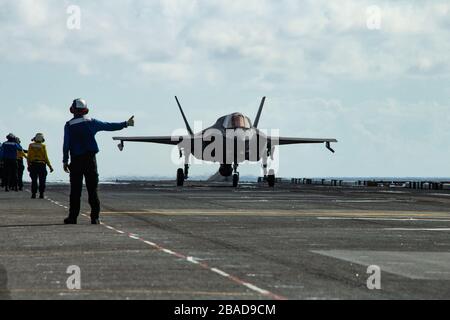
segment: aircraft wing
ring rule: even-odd
[[[189,138],[189,136],[137,136],[135,137],[113,137],[113,140],[118,140],[122,143],[126,141],[133,142],[143,142],[154,143],[172,145],[176,145],[180,143],[184,138]]]
[[[268,137],[269,140],[270,138],[271,144],[272,146],[277,145],[301,144],[321,143],[325,143],[327,149],[328,149],[333,152],[335,151],[330,147],[330,143],[336,143],[337,141],[336,139],[332,138],[306,138],[284,137]]]
[[[278,145],[298,144],[319,143],[333,142],[337,142],[337,140],[333,138],[305,138],[285,137],[273,137],[269,138],[274,140],[271,141],[275,141],[278,140]]]

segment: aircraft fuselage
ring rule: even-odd
[[[220,173],[226,177],[232,174],[231,165],[241,163],[245,161],[257,162],[270,153],[270,149],[271,141],[267,140],[267,135],[260,130],[251,126],[250,121],[245,117],[246,123],[238,123],[227,128],[224,124],[229,117],[244,117],[241,114],[235,113],[220,118],[214,125],[192,136],[184,137],[177,146],[184,152],[185,156],[191,155],[200,160],[219,163],[221,164],[221,168]]]

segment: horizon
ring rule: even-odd
[[[353,177],[327,176],[314,176],[296,177],[280,176],[276,178],[287,179],[309,179],[318,180],[322,179],[329,180],[357,181],[358,180],[383,180],[387,181],[406,180],[427,180],[446,181],[450,182],[450,177],[417,176],[390,177],[388,176],[357,176]],[[155,181],[175,181],[175,177],[154,175],[152,176],[128,176],[104,177],[99,179],[100,182],[109,182],[146,181],[150,182]],[[195,175],[190,177],[187,181],[205,181],[211,176],[205,175]],[[250,181],[255,181],[262,176],[250,175],[241,175],[241,182]],[[52,183],[69,183],[69,180],[59,179],[61,180],[51,179],[47,179],[47,182]],[[24,182],[30,182],[30,179],[24,179]]]

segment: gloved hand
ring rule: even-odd
[[[66,173],[70,173],[70,171],[69,164],[67,163],[63,163],[63,168]]]
[[[134,115],[129,119],[127,121],[127,127],[130,126],[134,126]]]
[[[51,167],[48,169],[50,169],[50,173],[51,173],[55,170]]]

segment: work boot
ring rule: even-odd
[[[91,224],[100,224],[100,220],[98,218],[96,219],[92,219],[91,217]]]
[[[34,192],[31,196],[32,199],[36,199],[36,195]]]
[[[65,219],[64,220],[64,224],[77,224],[77,223],[76,219],[69,217]]]
[[[40,194],[39,198],[42,199],[44,199],[44,193],[40,193]]]

